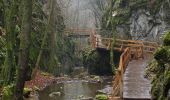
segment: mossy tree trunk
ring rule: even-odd
[[[48,27],[47,31],[49,35],[49,57],[48,66],[48,70],[49,72],[54,74],[55,73],[56,75],[56,72],[54,72],[55,70],[53,69],[57,67],[57,61],[58,63],[55,51],[56,49],[56,15],[55,17],[56,13],[56,9],[57,11],[56,6],[56,1],[54,0],[50,0],[50,13],[49,18]]]
[[[23,91],[26,77],[28,70],[27,71],[28,67],[29,57],[30,39],[31,30],[32,18],[32,0],[24,0],[22,1],[24,5],[23,12],[22,27],[20,37],[20,44],[19,61],[19,66],[17,76],[16,88],[15,95],[15,99],[18,100],[23,100]]]
[[[54,51],[55,47],[55,38],[56,40],[55,35],[55,13],[54,15],[55,9],[55,0],[49,0],[49,4],[50,12],[49,10],[50,14],[48,16],[48,20],[45,32],[44,33],[43,40],[42,38],[41,48],[38,55],[36,62],[35,67],[32,73],[32,78],[33,78],[35,77],[40,65],[39,66],[41,59],[41,58],[43,54],[43,47],[44,49],[46,45],[46,41],[47,43],[49,39],[50,48],[49,52],[50,52],[48,64],[49,66],[49,68],[47,68],[49,72],[54,69],[51,68],[51,65],[52,67],[54,61],[52,60],[54,59],[52,59],[55,54],[54,53],[55,49]]]
[[[111,55],[110,60],[110,62],[112,67],[112,71],[114,75],[115,74],[115,70],[114,57],[114,52],[113,54],[114,49],[115,37],[116,27],[114,23],[113,22],[112,12],[112,8],[114,3],[113,0],[111,0],[110,7],[110,12],[109,13],[111,14],[109,14],[111,18],[110,17],[111,21],[111,25],[112,35],[113,39],[112,37],[113,40],[111,44],[110,57]]]

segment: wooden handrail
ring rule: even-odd
[[[113,97],[118,96],[122,96],[123,92],[123,75],[126,69],[126,67],[129,62],[131,58],[131,53],[130,48],[126,48],[120,57],[120,60],[118,70],[116,72],[113,83],[113,91],[112,95]]]
[[[126,40],[116,39],[115,42],[115,46],[119,46],[117,47],[120,48],[120,51],[123,47],[124,49],[128,47],[129,47],[134,49],[134,47],[136,51],[139,51],[139,49],[141,53],[142,52],[154,53],[155,50],[159,47],[158,43],[154,42],[147,41],[135,40]],[[111,38],[106,38],[100,37],[101,40],[103,45],[105,45],[105,48],[110,49],[111,47],[111,45],[110,45],[113,41],[113,39]],[[96,37],[96,34],[92,34],[94,35],[93,37],[97,39],[95,40],[100,40],[97,38],[99,37]],[[100,47],[99,44],[97,47],[101,48]],[[97,45],[98,41],[96,43]]]

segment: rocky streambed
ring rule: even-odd
[[[110,95],[111,93],[111,83],[112,77],[107,77],[109,76],[104,77],[94,76],[85,76],[87,77],[82,79],[78,78],[68,78],[65,80],[54,84],[47,87],[41,91],[39,93],[39,100],[94,100],[95,96],[98,94],[103,94]]]

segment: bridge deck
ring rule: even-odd
[[[151,99],[150,92],[149,94],[151,86],[150,83],[150,81],[144,78],[144,73],[145,67],[146,67],[149,60],[150,60],[150,56],[149,55],[145,55],[144,59],[133,60],[129,63],[127,68],[125,72],[123,82],[124,80],[123,89],[123,98],[126,99],[133,100],[131,99],[139,100],[139,99],[143,100],[147,100]]]

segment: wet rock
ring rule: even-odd
[[[61,92],[53,92],[49,94],[49,98],[50,96],[51,98],[57,96],[61,96]]]
[[[96,93],[99,94],[105,94],[104,91],[100,90],[97,90]]]
[[[84,95],[80,95],[78,96],[79,100],[93,100],[93,97],[85,97]]]
[[[24,96],[24,100],[39,100],[39,97],[38,92],[34,92],[34,94],[31,94],[29,98],[25,98]],[[1,99],[0,98],[0,100],[1,100]]]
[[[103,83],[103,79],[99,76],[90,76],[90,78],[88,79],[90,83]]]
[[[103,82],[103,79],[101,77],[97,76],[95,76],[94,79],[96,82],[101,83]]]
[[[88,98],[83,98],[80,100],[95,100],[91,97],[86,97]]]
[[[111,95],[112,91],[112,87],[110,86],[106,86],[104,89],[96,91],[97,94],[104,94]]]

